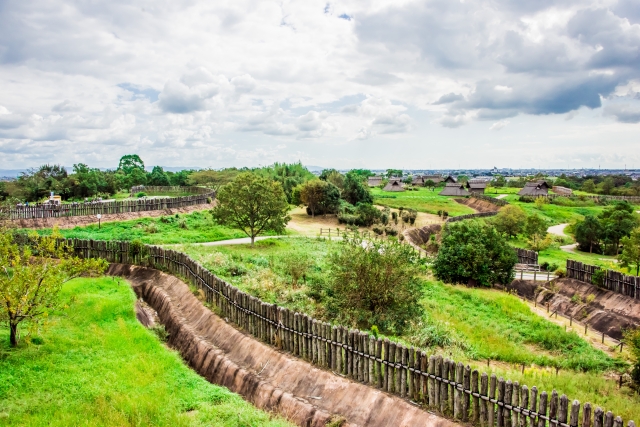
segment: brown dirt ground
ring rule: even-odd
[[[465,205],[473,209],[477,212],[483,213],[488,212],[496,212],[501,208],[497,206],[484,200],[479,199],[475,198],[457,198],[459,199],[454,199],[457,203]]]

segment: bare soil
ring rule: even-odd
[[[472,198],[465,198],[453,199],[458,203],[465,205],[473,209],[477,212],[481,213],[490,212],[495,212],[501,209],[497,206],[484,200],[479,199],[471,197]]]
[[[213,383],[220,384],[239,394],[259,408],[276,411],[301,426],[323,426],[336,417],[343,417],[346,421],[345,426],[407,426],[452,427],[457,424],[424,411],[406,401],[371,387],[350,380],[318,368],[260,342],[233,327],[204,306],[181,280],[156,270],[134,266],[112,264],[108,274],[126,277],[131,283],[137,295],[142,298],[157,312],[169,335],[168,343],[179,351],[184,359],[198,372]]]

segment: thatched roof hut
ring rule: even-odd
[[[443,179],[443,181],[446,183],[457,183],[457,179],[454,177],[450,175]]]
[[[524,188],[518,192],[518,195],[525,196],[530,196],[535,197],[540,196],[544,196],[548,195],[548,191],[551,187],[544,181],[535,181],[531,182],[527,182]]]
[[[463,184],[452,182],[447,182],[443,190],[438,194],[445,196],[468,196],[471,194],[467,191],[466,191]]]
[[[431,181],[435,184],[439,183],[443,180],[441,176],[439,175],[417,175],[413,177],[412,184],[415,185],[420,186],[424,186],[426,182],[430,180]]]
[[[470,193],[477,194],[484,194],[485,189],[487,185],[487,182],[483,180],[476,180],[472,179],[472,180],[467,181],[466,187]]]
[[[405,191],[404,187],[400,178],[397,179],[391,178],[387,184],[383,189],[383,191],[395,191],[397,192],[401,191]]]
[[[372,177],[369,177],[368,180],[368,186],[370,187],[374,187],[378,186],[382,183],[383,177],[381,176],[376,176]]]

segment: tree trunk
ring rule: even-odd
[[[592,252],[593,242],[591,240],[590,245],[590,255]]]
[[[253,234],[251,237],[251,244],[252,248],[254,245],[255,237]]]
[[[17,329],[18,325],[16,324],[10,323],[10,343],[11,347],[16,347],[17,345]]]

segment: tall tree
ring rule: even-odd
[[[10,332],[10,344],[15,347],[18,343],[18,328],[23,321],[36,322],[60,307],[59,293],[63,284],[72,279],[88,273],[101,274],[108,265],[106,261],[98,259],[81,259],[75,256],[71,247],[57,244],[56,240],[62,236],[55,229],[51,236],[38,237],[35,233],[29,237],[33,245],[23,246],[16,244],[11,233],[5,229],[0,231],[0,321],[8,324]]]
[[[547,232],[548,224],[543,218],[536,214],[534,214],[527,217],[524,227],[524,234],[530,239],[532,243],[532,247],[540,248],[539,243],[547,236]]]
[[[357,205],[359,203],[366,203],[370,204],[373,203],[373,198],[368,186],[365,182],[366,179],[350,170],[345,176],[344,187],[342,194],[342,198],[353,205]]]
[[[506,239],[498,233],[494,227],[475,221],[462,221],[447,225],[444,231],[438,253],[433,265],[435,276],[439,279],[449,283],[456,283],[472,285],[476,283],[483,286],[490,286],[497,283],[505,285],[511,283],[514,277],[513,268],[518,260],[516,253],[507,243]]]
[[[622,266],[630,268],[635,265],[636,272],[635,275],[640,276],[640,228],[637,228],[632,231],[629,237],[625,237],[621,239],[621,244],[623,245],[623,249],[621,253],[618,257]]]
[[[147,180],[147,184],[153,186],[169,186],[170,184],[169,179],[167,175],[161,166],[154,166],[151,173],[148,174]]]
[[[619,250],[619,243],[622,238],[630,235],[631,231],[637,226],[637,221],[635,216],[633,207],[627,201],[617,202],[612,206],[606,209],[597,216],[603,228],[603,238],[605,242],[610,244],[610,248],[608,252],[617,255]]]
[[[497,216],[493,219],[492,223],[499,232],[510,238],[517,236],[522,230],[527,217],[525,212],[520,207],[513,205],[507,205],[500,210]]]
[[[602,226],[596,217],[590,215],[585,217],[582,221],[578,222],[575,227],[574,234],[580,250],[585,251],[588,249],[590,253],[593,253],[594,248],[598,251],[603,232]]]
[[[131,174],[134,169],[140,169],[144,171],[144,163],[140,157],[136,153],[131,155],[126,155],[122,156],[119,162],[118,170],[123,172],[126,176],[127,175]]]
[[[251,238],[251,245],[254,245],[255,237],[267,231],[283,232],[290,218],[287,214],[289,206],[281,184],[266,177],[248,172],[240,174],[230,183],[221,188],[216,196],[218,204],[212,211],[213,218],[217,223],[241,230]]]

